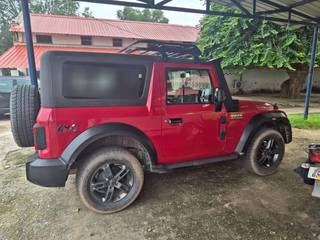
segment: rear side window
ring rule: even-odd
[[[74,62],[68,62],[64,64],[63,71],[63,96],[66,98],[71,98],[104,99],[113,99],[128,100],[139,99],[143,94],[145,86],[146,70],[144,66],[137,65],[115,64],[82,63]]]
[[[213,89],[211,80],[209,74],[208,70],[204,69],[171,69],[167,71],[167,104],[184,104],[207,103],[212,103],[213,93]]]

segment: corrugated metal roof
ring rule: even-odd
[[[198,29],[192,26],[188,26],[169,24],[156,23],[132,21],[115,20],[92,18],[88,18],[73,16],[45,15],[43,14],[31,14],[31,20],[32,30],[34,33],[51,34],[59,34],[82,35],[95,36],[112,37],[156,40],[186,42],[195,42],[198,34]],[[11,31],[20,32],[24,31],[22,23],[16,26],[12,26]]]
[[[193,0],[193,4],[186,5],[182,0],[80,0],[86,2],[92,2],[116,5],[165,10],[183,12],[213,15],[221,16],[253,18],[263,19],[286,24],[289,18],[292,24],[305,25],[311,25],[320,24],[320,0],[205,0]],[[216,3],[222,3],[239,10],[237,13],[232,13],[224,11],[211,11],[209,6]],[[197,1],[199,3],[199,7],[188,7],[196,4]]]
[[[256,14],[262,16],[280,18],[284,19],[288,19],[289,15],[289,12],[291,12],[291,20],[301,21],[313,23],[320,22],[320,0],[276,0],[278,1],[272,0],[256,0]],[[253,0],[235,0],[240,4],[249,12],[252,13],[253,11]],[[227,5],[236,9],[239,9],[232,0],[215,0],[218,2]]]
[[[28,68],[27,54],[26,47],[25,45],[14,45],[12,48],[8,49],[5,53],[0,56],[0,68]],[[35,60],[37,68],[38,70],[40,67],[40,60],[41,56],[44,52],[51,51],[71,51],[84,52],[88,52],[109,53],[116,52],[119,50],[113,49],[92,48],[78,47],[67,47],[45,46],[35,46],[34,49],[35,56]]]

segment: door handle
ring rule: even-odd
[[[170,118],[168,121],[169,124],[172,125],[182,124],[183,123],[183,119],[181,118]]]

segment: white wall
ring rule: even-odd
[[[111,38],[101,37],[92,37],[92,44],[93,46],[102,47],[112,47],[112,40]]]
[[[224,71],[227,82],[232,93],[236,93],[240,90],[234,85],[235,81],[239,81],[241,82],[241,88],[244,93],[248,93],[262,90],[275,92],[280,91],[281,85],[284,81],[286,81],[289,77],[285,70],[265,69],[250,69],[244,71],[242,76],[242,80],[240,80],[240,75],[228,70]],[[320,87],[320,70],[318,67],[315,71],[314,86]]]
[[[52,38],[53,45],[64,45],[81,46],[81,37],[76,35],[58,34],[49,34],[53,37]],[[99,47],[114,48],[113,45],[112,38],[110,37],[103,37],[93,36],[92,39],[92,47]],[[136,39],[123,38],[123,47],[127,46],[132,43],[136,41]],[[23,33],[19,33],[19,37],[18,42],[24,42],[23,35]],[[33,41],[35,45],[37,44],[36,39],[36,34],[33,34]],[[121,49],[122,47],[121,47],[117,49]],[[84,46],[87,47],[91,47],[89,46]]]
[[[65,35],[59,34],[56,34],[52,35],[52,40],[53,44],[58,45],[79,45],[81,44],[81,40],[80,36],[72,35]]]
[[[113,42],[111,37],[92,37],[92,42],[93,46],[99,47],[103,47],[116,48],[114,47],[113,46]],[[127,46],[132,43],[136,41],[135,39],[130,39],[124,38],[122,39],[123,43],[123,47],[119,47],[119,49],[120,49]]]

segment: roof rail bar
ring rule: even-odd
[[[140,54],[145,54],[149,53],[154,52],[153,55],[160,55],[165,61],[169,58],[184,59],[193,59],[194,61],[198,61],[201,54],[201,52],[197,46],[191,43],[176,43],[163,41],[147,40],[139,40],[126,47],[118,52],[123,53],[131,54],[135,52],[140,52]],[[152,54],[147,54],[150,55]]]

